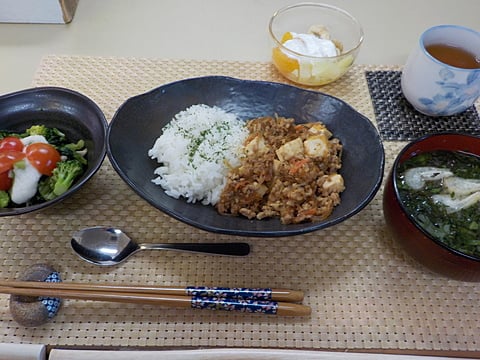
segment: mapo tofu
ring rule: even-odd
[[[279,117],[263,117],[248,121],[247,126],[249,134],[244,144],[241,165],[231,170],[217,206],[219,213],[227,215],[244,216],[250,219],[262,219],[279,216],[282,223],[289,224],[326,219],[340,202],[340,194],[345,188],[343,178],[338,172],[341,167],[342,144],[321,122],[295,124],[294,119]]]

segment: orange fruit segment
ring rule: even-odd
[[[290,57],[278,47],[273,49],[272,58],[274,63],[280,72],[288,74],[294,71],[299,69],[298,60]],[[293,39],[293,36],[291,32],[285,32],[282,37],[281,42],[283,45],[287,41]]]
[[[283,44],[287,41],[293,39],[293,36],[291,32],[285,32],[282,37],[281,42]]]
[[[297,60],[286,55],[280,48],[276,47],[273,49],[272,58],[274,63],[280,72],[285,73],[290,73],[294,71],[299,69],[299,65]]]

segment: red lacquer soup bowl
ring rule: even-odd
[[[467,255],[447,246],[428,234],[419,227],[400,199],[398,189],[397,178],[399,165],[408,159],[420,153],[441,150],[460,151],[480,156],[480,137],[456,133],[439,133],[425,136],[413,141],[403,148],[397,157],[386,180],[383,197],[383,207],[386,224],[394,239],[399,242],[408,254],[429,269],[434,272],[453,279],[464,281],[480,281],[480,259],[473,256]]]

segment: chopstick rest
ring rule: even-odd
[[[42,296],[34,298],[28,294],[22,295],[12,294],[10,298],[9,305],[10,311],[14,320],[21,325],[28,327],[32,327],[41,325],[54,317],[57,313],[61,305],[61,299],[56,297]],[[60,274],[47,264],[36,264],[29,268],[20,278],[22,281],[57,283],[61,282]]]

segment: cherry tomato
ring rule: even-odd
[[[9,176],[9,172],[8,170],[0,174],[0,190],[6,191],[10,189],[12,185],[14,179]]]
[[[51,145],[46,143],[34,143],[27,146],[25,150],[26,156],[28,160],[42,175],[51,176],[53,170],[56,166],[57,162],[61,161],[59,152]]]
[[[0,151],[8,150],[21,151],[23,150],[23,144],[21,140],[19,138],[10,136],[11,137],[6,137],[1,140],[0,141]]]
[[[14,163],[15,163],[21,160],[25,157],[25,154],[22,152],[11,150],[8,150],[0,152],[0,173],[6,172],[11,169],[13,168]]]

